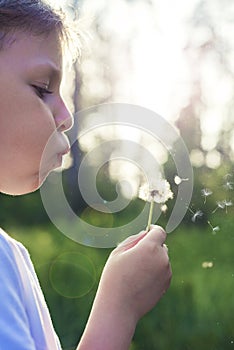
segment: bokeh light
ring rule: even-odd
[[[67,252],[60,255],[55,259],[51,265],[50,270],[50,280],[51,284],[55,291],[64,297],[69,298],[80,298],[84,296],[89,293],[92,289],[96,281],[96,270],[94,265],[90,258],[86,255],[80,253],[74,252]]]

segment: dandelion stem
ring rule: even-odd
[[[146,230],[147,233],[150,229],[150,226],[152,222],[153,209],[154,205],[154,200],[152,199],[150,203],[150,208],[149,213],[148,222]]]

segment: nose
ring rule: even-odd
[[[71,128],[73,124],[73,117],[69,109],[65,103],[62,98],[60,98],[55,112],[54,117],[57,129],[61,132],[63,132]]]

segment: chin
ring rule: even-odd
[[[32,176],[27,177],[18,179],[13,179],[7,183],[2,186],[0,186],[0,193],[15,196],[25,195],[34,192],[40,188],[43,184],[45,181],[47,177],[54,169],[48,169],[43,172],[42,171],[38,172]]]
[[[15,184],[9,184],[6,186],[2,188],[0,188],[0,191],[1,193],[13,196],[17,196],[24,195],[34,192],[39,189],[40,185],[41,186],[45,179],[45,177],[43,181],[39,181],[39,176],[37,176],[31,181],[26,180],[24,184],[21,180],[17,184],[17,181],[13,183]]]
[[[39,187],[37,186],[32,186],[30,187],[25,187],[15,188],[7,189],[0,191],[1,192],[5,194],[13,196],[17,196],[26,195],[36,191]]]
[[[32,190],[24,188],[16,189],[18,188],[9,188],[11,189],[5,188],[7,189],[0,189],[0,193],[1,193],[12,196],[16,196],[25,195],[29,193],[34,192]]]

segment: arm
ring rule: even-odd
[[[111,254],[105,266],[87,325],[77,350],[128,350],[135,330],[136,324],[143,315],[153,308],[165,292],[169,286],[171,277],[171,270],[167,253],[167,249],[163,244],[166,238],[166,233],[158,226],[152,226],[150,231],[147,234],[143,232],[135,236],[131,236],[118,246]]]

